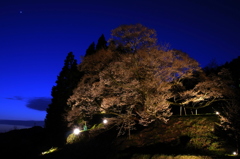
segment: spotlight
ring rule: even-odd
[[[75,128],[73,131],[74,134],[77,135],[80,133],[80,129],[79,128]]]
[[[107,124],[108,120],[107,122],[107,119],[104,119],[103,122],[105,124]]]

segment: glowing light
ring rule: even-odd
[[[79,128],[75,128],[73,131],[74,134],[77,135],[80,133],[80,129]]]
[[[217,111],[216,114],[217,115],[221,114]]]
[[[233,155],[237,155],[237,153],[235,152],[233,152]]]
[[[107,124],[108,120],[107,122],[107,119],[104,119],[103,122],[105,124]]]
[[[58,148],[57,147],[53,147],[48,150],[43,152],[42,151],[42,155],[48,154],[54,152],[58,150]]]

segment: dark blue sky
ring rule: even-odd
[[[206,66],[213,58],[220,64],[230,61],[240,55],[240,0],[124,0],[120,1],[108,0],[94,0],[90,1],[76,0],[39,0],[1,0],[0,5],[0,97],[0,119],[23,120],[44,120],[46,114],[45,109],[51,97],[51,90],[64,63],[64,59],[71,50],[80,63],[80,56],[84,55],[85,51],[92,42],[97,42],[98,38],[104,33],[106,39],[110,38],[110,31],[122,24],[133,24],[140,23],[157,31],[159,43],[169,43],[171,47],[182,50],[198,61],[202,66]]]

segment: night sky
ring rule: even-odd
[[[55,1],[49,0],[14,0],[0,0],[0,93],[0,119],[19,120],[44,120],[46,114],[46,110],[51,98],[51,90],[54,85],[58,75],[62,68],[66,57],[69,52],[73,52],[79,64],[80,62],[80,56],[84,55],[87,48],[93,42],[97,43],[98,38],[104,33],[106,40],[110,38],[111,30],[123,24],[133,24],[140,23],[157,31],[159,44],[169,43],[171,47],[187,53],[201,64],[202,67],[206,66],[210,61],[214,59],[220,64],[230,61],[240,55],[240,0],[124,0],[118,1],[110,0],[64,0],[66,1],[59,0]]]

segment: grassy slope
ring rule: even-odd
[[[103,132],[97,136],[93,138],[89,137],[92,132],[83,133],[80,138],[80,142],[74,144],[70,144],[63,148],[62,150],[52,154],[41,157],[44,158],[53,158],[57,156],[60,158],[79,158],[77,157],[86,158],[94,158],[98,157],[109,158],[133,158],[141,158],[147,155],[154,156],[154,154],[156,159],[159,154],[174,155],[176,156],[180,154],[185,155],[191,155],[214,156],[217,154],[221,154],[225,153],[229,150],[225,148],[219,138],[214,134],[215,128],[215,122],[218,122],[218,117],[214,115],[204,116],[199,115],[195,116],[181,116],[183,117],[175,116],[171,117],[171,118],[167,124],[160,123],[156,123],[140,131],[136,131],[131,133],[130,140],[127,136],[123,136],[116,138],[117,131],[113,129]]]
[[[217,136],[214,135],[214,131],[215,123],[219,119],[215,116],[183,116],[181,117],[173,116],[167,124],[156,124],[142,131],[132,135],[130,140],[126,140],[124,144],[122,144],[120,149],[127,151],[125,147],[129,147],[129,152],[137,153],[154,154],[206,154],[225,153]]]

